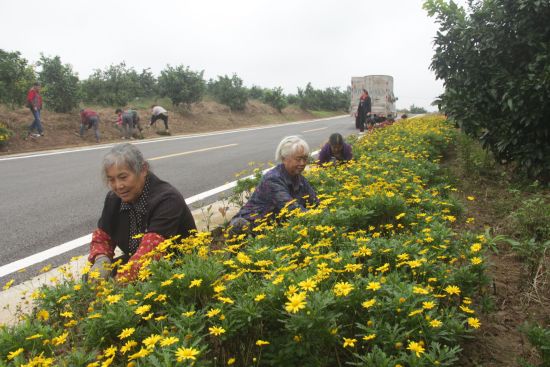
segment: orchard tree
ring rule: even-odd
[[[247,90],[243,85],[243,81],[235,73],[231,78],[226,75],[224,76],[218,76],[217,81],[210,80],[208,87],[209,91],[215,99],[216,99],[221,103],[229,106],[232,111],[241,111],[245,109],[246,103],[248,100],[248,94]]]
[[[140,81],[140,77],[134,69],[128,66],[123,62],[115,65],[111,65],[104,70],[96,69],[90,77],[82,83],[81,88],[85,101],[98,103],[111,106],[123,106],[128,104],[132,100],[137,97],[144,96],[142,90],[142,85]]]
[[[168,65],[165,69],[161,71],[161,75],[158,79],[158,86],[161,97],[169,97],[175,107],[183,103],[188,109],[191,104],[201,101],[205,93],[206,88],[206,84],[203,78],[204,71],[197,72],[181,65],[174,67]]]
[[[410,113],[415,114],[423,114],[427,113],[427,111],[426,109],[422,107],[416,106],[413,103],[410,107]]]
[[[56,112],[64,113],[69,112],[78,106],[80,100],[79,93],[79,79],[77,74],[73,71],[71,66],[67,64],[62,64],[59,56],[49,57],[42,55],[38,64],[41,68],[39,75],[39,79],[43,86],[44,101],[48,108]]]
[[[516,162],[518,166],[531,176],[550,180],[550,103],[550,0],[513,0],[469,1],[468,11],[451,1],[430,0],[424,2],[424,7],[430,16],[435,17],[440,26],[434,41],[435,54],[432,59],[431,68],[439,79],[443,80],[445,89],[439,100],[440,109],[458,123],[464,132],[481,140],[486,148],[490,149],[499,162]]]
[[[27,64],[27,60],[21,57],[20,52],[8,52],[0,49],[0,102],[8,104],[13,108],[24,104],[26,100],[26,94],[28,90],[32,85],[36,78],[33,68]]]
[[[275,108],[280,112],[288,105],[288,103],[281,87],[277,87],[272,89],[266,89],[261,100],[265,103],[270,105]]]

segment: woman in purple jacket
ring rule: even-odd
[[[342,135],[338,133],[334,133],[329,137],[329,141],[324,145],[319,154],[319,159],[318,164],[322,165],[323,164],[331,162],[334,163],[340,163],[351,160],[353,158],[352,149],[351,145],[344,142]]]

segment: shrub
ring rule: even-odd
[[[60,112],[64,113],[69,112],[78,106],[80,100],[79,91],[79,80],[77,74],[73,72],[72,67],[67,64],[62,64],[59,56],[52,57],[46,57],[42,55],[38,64],[42,67],[39,73],[39,78],[43,86],[44,102],[48,108],[56,112]]]
[[[36,80],[33,68],[27,64],[27,60],[21,57],[19,52],[7,52],[1,49],[0,50],[0,102],[5,103],[13,107],[23,105],[26,101],[26,94],[32,83]]]
[[[206,88],[205,82],[203,78],[204,71],[197,72],[181,65],[174,67],[168,65],[165,69],[161,71],[161,75],[158,79],[158,85],[161,97],[169,97],[175,107],[183,103],[188,109],[191,104],[201,101],[204,95]]]
[[[230,107],[231,111],[240,111],[244,110],[248,99],[248,94],[246,89],[243,85],[243,81],[235,73],[231,78],[226,75],[224,76],[218,76],[217,81],[210,80],[208,84],[208,92],[221,103]]]
[[[0,124],[0,148],[7,146],[8,143],[10,139],[14,134],[14,132],[8,128],[5,124],[1,123]]]
[[[281,87],[277,87],[270,90],[269,89],[265,90],[262,100],[265,103],[270,105],[275,108],[280,112],[286,107],[288,103]]]

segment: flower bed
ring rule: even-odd
[[[166,241],[160,249],[174,248],[179,255],[167,255],[159,262],[147,260],[139,275],[141,282],[124,285],[94,281],[83,283],[67,278],[54,287],[38,289],[33,295],[39,307],[17,326],[0,330],[0,357],[6,365],[149,366],[193,365],[198,366],[331,366],[351,364],[369,366],[449,366],[457,360],[460,338],[480,326],[471,299],[484,283],[483,236],[453,232],[451,223],[462,220],[460,204],[453,196],[454,187],[441,176],[438,164],[442,152],[453,139],[453,129],[438,116],[399,122],[382,129],[376,129],[354,144],[355,162],[337,167],[313,168],[306,174],[321,198],[321,206],[304,213],[282,213],[289,218],[283,224],[262,223],[254,238],[229,238],[222,250],[210,250],[210,233],[199,233],[195,238]]]

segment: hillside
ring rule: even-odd
[[[162,105],[169,111],[169,126],[172,135],[185,134],[228,129],[309,119],[319,117],[312,113],[291,105],[280,113],[273,107],[251,99],[247,104],[245,110],[241,112],[233,112],[226,106],[213,101],[203,101],[192,105],[189,111],[182,109],[175,110],[168,101],[162,101]],[[83,140],[78,135],[80,123],[79,110],[66,114],[50,112],[46,109],[42,111],[42,120],[45,132],[45,136],[38,138],[24,139],[32,119],[30,112],[27,108],[12,109],[4,105],[0,105],[0,123],[4,123],[10,129],[15,132],[8,145],[0,149],[1,155],[59,148],[96,144],[92,130],[87,131]],[[86,106],[98,112],[100,116],[100,123],[101,143],[106,143],[120,141],[121,133],[114,127],[115,115],[115,108],[111,107]],[[142,102],[131,106],[138,110],[144,130],[144,138],[160,137],[164,129],[162,121],[156,121],[157,128],[144,128],[149,125],[150,113],[150,103]],[[342,113],[338,112],[333,115]]]

